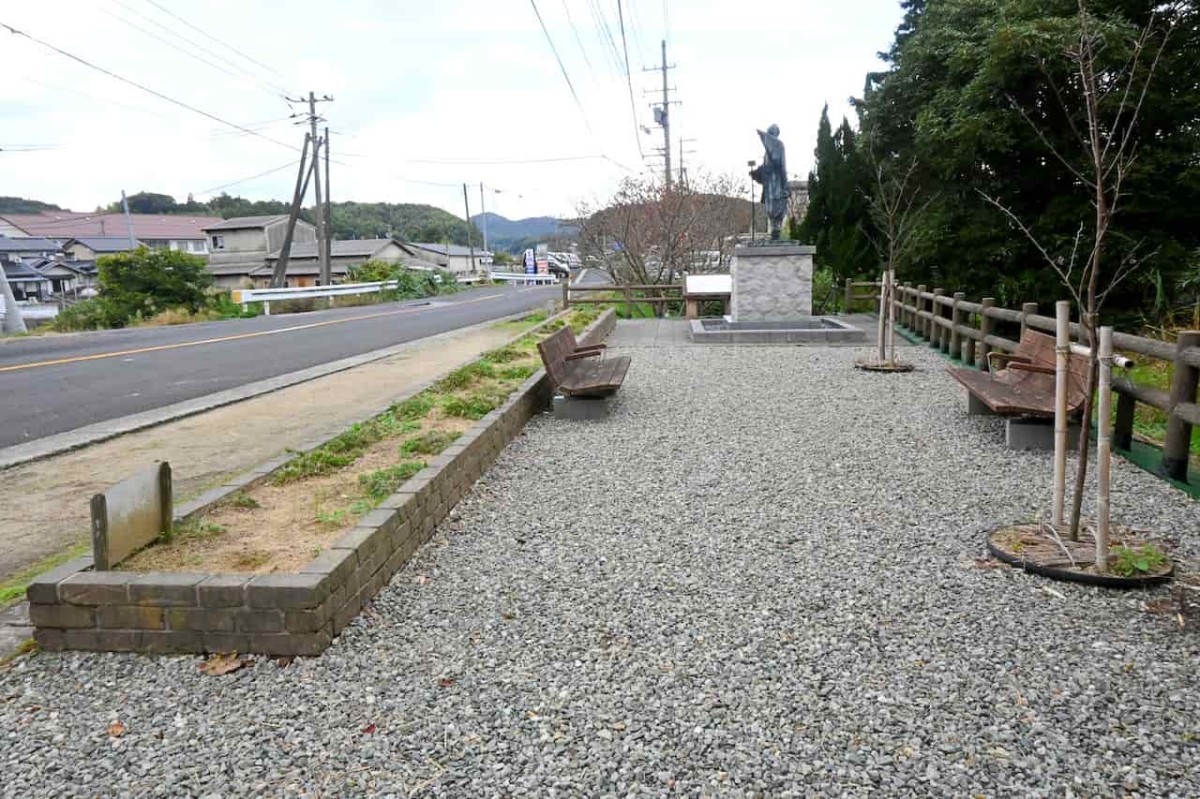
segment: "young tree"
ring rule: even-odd
[[[815,262],[818,266],[830,269],[835,281],[872,273],[876,263],[867,229],[870,224],[869,198],[874,190],[853,130],[845,118],[835,134],[831,126],[827,106],[823,110],[819,124],[814,169],[809,176],[809,206],[799,233],[801,239],[816,246]]]
[[[1167,3],[1140,27],[1114,16],[1100,19],[1091,13],[1088,0],[1078,0],[1078,16],[1069,29],[1058,32],[1067,41],[1062,50],[1070,70],[1058,70],[1048,57],[1039,64],[1061,114],[1067,119],[1074,139],[1069,150],[1050,138],[1034,116],[1019,105],[1020,112],[1050,154],[1066,168],[1089,197],[1093,212],[1090,219],[1082,219],[1066,253],[1040,237],[998,198],[983,193],[1031,242],[1071,294],[1080,312],[1080,329],[1089,347],[1089,366],[1079,443],[1079,458],[1069,523],[1069,538],[1078,541],[1082,496],[1087,471],[1090,427],[1097,376],[1099,315],[1105,299],[1144,259],[1136,243],[1116,256],[1109,252],[1108,241],[1114,219],[1126,196],[1122,188],[1135,162],[1142,109],[1170,35],[1177,7]]]

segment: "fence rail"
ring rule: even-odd
[[[1192,428],[1200,425],[1200,404],[1196,401],[1200,380],[1200,331],[1183,331],[1173,343],[1120,332],[1114,333],[1114,347],[1125,351],[1172,363],[1173,373],[1169,392],[1128,378],[1113,380],[1113,390],[1118,396],[1113,438],[1113,447],[1126,452],[1132,448],[1134,418],[1137,404],[1143,404],[1165,412],[1168,419],[1163,443],[1161,472],[1170,478],[1187,482]],[[928,292],[926,285],[912,286],[906,283],[897,287],[895,305],[897,318],[904,327],[929,342],[930,346],[975,368],[988,371],[988,353],[994,350],[1013,352],[1019,342],[996,333],[996,323],[1019,327],[1018,340],[1028,328],[1054,334],[1055,318],[1039,314],[1037,303],[1025,303],[1019,311],[995,306],[994,298],[984,298],[979,302],[969,302],[961,292],[948,295],[940,287]],[[1079,343],[1081,330],[1077,322],[1070,325],[1072,339]]]
[[[562,287],[564,309],[572,305],[591,304],[611,304],[615,302],[624,302],[627,317],[631,316],[634,303],[648,303],[654,308],[656,315],[662,316],[667,303],[682,302],[684,298],[684,284],[616,285],[602,285],[580,286],[563,282]],[[600,292],[620,295],[620,299],[616,300],[612,297],[577,297],[571,295]],[[647,295],[647,291],[656,293]]]
[[[843,313],[850,313],[854,305],[858,303],[878,303],[881,284],[877,281],[853,281],[847,277],[844,287]],[[865,292],[859,289],[868,289]]]

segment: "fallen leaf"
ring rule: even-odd
[[[113,722],[108,725],[107,730],[108,736],[116,738],[121,736],[126,732],[126,728],[124,724],[118,720]]]
[[[199,665],[200,671],[213,676],[221,676],[254,664],[254,658],[240,658],[237,653],[229,653],[225,654],[215,654]]]
[[[372,723],[362,728],[362,732],[366,734],[374,734],[377,730],[377,724]]]
[[[452,686],[455,682],[454,678],[444,677],[440,678],[438,682],[441,687],[448,687]]]

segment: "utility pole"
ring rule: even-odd
[[[317,102],[333,102],[333,97],[327,94],[319,98],[311,90],[306,98],[286,98],[290,103],[308,103],[309,136],[312,146],[312,159],[309,174],[314,185],[315,199],[314,209],[315,213],[319,275],[322,285],[328,285],[331,281],[329,257],[331,249],[327,241],[328,233],[326,226],[327,206],[322,197],[321,182],[321,149],[323,145],[327,147],[327,139],[321,139],[318,135],[317,123],[325,120],[318,115],[316,109]],[[328,184],[328,153],[326,153],[326,181]]]
[[[463,194],[466,219],[468,247],[470,254],[471,270],[473,274],[477,271],[475,259],[475,254],[471,232],[471,226],[467,188],[467,184],[463,183]],[[449,265],[449,244],[447,244],[447,260]]]
[[[488,252],[488,242],[487,221],[485,205],[484,190],[484,185],[480,181],[480,206],[483,242],[483,250]],[[470,221],[468,217],[468,222]]]
[[[276,262],[270,284],[272,288],[283,288],[286,283],[286,275],[295,227],[307,188],[308,181],[307,176],[311,174],[311,170],[306,172],[308,154],[311,136],[306,133],[292,202],[287,226],[279,257]]]
[[[125,192],[123,189],[121,195],[123,214],[125,219],[130,249],[134,249],[135,241],[133,234],[130,214]]]
[[[5,315],[2,329],[4,333],[21,334],[28,332],[20,309],[17,304],[13,293],[2,265],[0,265],[0,293],[3,297]]]
[[[669,106],[679,102],[670,100],[670,88],[668,84],[668,71],[676,66],[667,64],[666,41],[664,38],[661,42],[661,64],[657,67],[643,69],[647,72],[660,71],[662,76],[662,104],[654,107],[655,122],[663,128],[664,141],[663,152],[665,161],[664,168],[664,177],[665,185],[668,189],[672,184],[670,124]]]
[[[323,285],[332,285],[331,263],[332,255],[332,235],[330,168],[330,135],[327,125],[324,129],[325,189],[324,206],[323,210],[325,237],[322,262],[321,263],[321,277]]]

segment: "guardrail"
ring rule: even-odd
[[[632,316],[632,307],[634,303],[649,303],[655,310],[656,315],[661,316],[668,302],[683,302],[684,288],[683,284],[619,285],[599,285],[585,286],[573,285],[563,282],[563,308],[581,304],[609,304],[621,301],[625,302],[627,318]],[[621,297],[620,301],[610,297],[587,298],[571,296],[575,294],[590,292],[619,293]]]
[[[511,283],[518,283],[526,285],[549,285],[559,282],[559,278],[551,274],[535,274],[500,272],[488,272],[490,280]]]
[[[1118,398],[1113,434],[1113,448],[1128,452],[1132,447],[1135,410],[1139,402],[1167,413],[1167,424],[1163,442],[1161,472],[1172,479],[1187,482],[1192,428],[1200,425],[1200,404],[1196,401],[1200,380],[1200,331],[1182,331],[1174,343],[1118,332],[1113,335],[1114,348],[1173,363],[1173,375],[1169,392],[1128,378],[1114,380],[1112,388]],[[1029,328],[1054,334],[1056,318],[1037,314],[1038,303],[1025,303],[1018,311],[995,306],[995,298],[984,298],[978,303],[966,301],[964,292],[948,295],[941,287],[927,292],[925,284],[914,287],[906,283],[897,288],[895,306],[900,324],[930,343],[931,347],[983,371],[988,371],[988,353],[993,350],[1014,351],[1019,341],[998,335],[998,328],[1007,326],[1020,337]],[[1074,340],[1079,342],[1080,326],[1072,322],[1070,332]]]
[[[335,284],[323,286],[253,289],[233,290],[231,294],[232,301],[241,304],[244,310],[251,302],[262,302],[264,306],[264,315],[270,315],[270,302],[295,299],[318,298],[327,298],[375,293],[396,287],[397,281],[382,281],[378,282]]]

